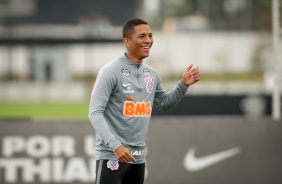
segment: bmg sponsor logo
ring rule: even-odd
[[[150,101],[146,102],[142,101],[143,102],[135,102],[137,103],[130,101],[125,101],[124,103],[123,110],[123,114],[124,116],[133,117],[150,117],[151,113],[152,110]]]

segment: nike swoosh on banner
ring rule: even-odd
[[[123,87],[127,87],[128,86],[132,84],[124,84],[123,82]]]
[[[241,152],[241,148],[240,147],[236,147],[228,150],[216,153],[206,156],[198,158],[195,157],[196,148],[191,148],[187,153],[184,158],[184,168],[192,172],[201,170],[206,168],[210,166],[220,162],[237,154]]]

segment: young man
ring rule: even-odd
[[[168,92],[163,89],[160,78],[155,69],[143,63],[143,59],[149,56],[149,52],[153,44],[153,34],[148,24],[144,20],[138,19],[130,19],[123,25],[123,42],[126,47],[126,51],[121,57],[110,62],[103,67],[99,72],[92,92],[89,113],[90,121],[94,128],[96,133],[96,157],[97,161],[96,168],[96,184],[141,184],[144,182],[145,164],[145,141],[149,124],[153,103],[161,110],[167,111],[176,105],[184,95],[188,88],[188,86],[193,84],[199,80],[200,74],[197,68],[190,64],[183,74],[183,78],[178,83],[174,89]]]

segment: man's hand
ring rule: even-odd
[[[122,163],[126,163],[131,161],[135,163],[136,163],[136,162],[135,158],[131,155],[130,150],[123,146],[118,147],[115,151],[114,154],[118,160]]]
[[[198,67],[193,67],[193,66],[191,63],[184,72],[183,74],[183,78],[181,80],[182,83],[187,86],[191,85],[195,83],[200,80],[200,72],[198,71]]]

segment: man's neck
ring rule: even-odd
[[[140,60],[136,58],[131,56],[130,54],[126,52],[125,55],[127,58],[133,62],[138,63],[136,64],[140,64],[144,61],[142,59],[140,62]]]

